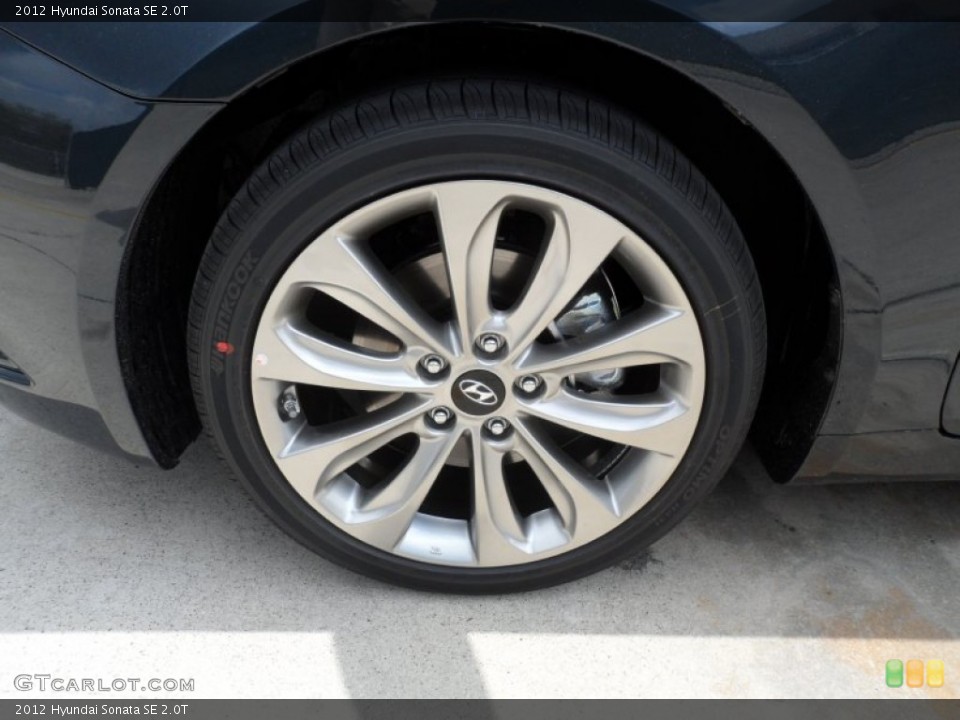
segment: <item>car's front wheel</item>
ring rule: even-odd
[[[197,402],[224,455],[266,512],[301,543],[350,568],[398,583],[441,590],[494,592],[534,588],[582,576],[643,548],[672,527],[727,469],[749,425],[762,379],[765,331],[758,282],[742,237],[721,200],[692,165],[657,134],[623,112],[566,90],[500,80],[468,79],[428,83],[367,97],[330,111],[275,151],[230,204],[205,254],[195,289],[189,342]]]

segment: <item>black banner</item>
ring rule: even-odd
[[[0,10],[0,22],[336,22],[410,22],[476,19],[554,22],[573,21],[642,21],[646,22],[692,20],[706,22],[866,21],[905,21],[960,20],[960,3],[955,0],[784,0],[780,2],[761,0],[600,0],[412,0],[167,0],[163,3],[152,0],[43,0],[39,2],[5,4]]]

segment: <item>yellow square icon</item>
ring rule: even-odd
[[[906,668],[906,686],[915,688],[923,686],[924,674],[923,662],[915,659],[907,661]]]
[[[930,687],[942,687],[944,683],[944,663],[940,660],[931,660],[927,662],[927,685]]]

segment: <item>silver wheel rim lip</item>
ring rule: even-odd
[[[703,341],[692,305],[667,263],[637,234],[601,209],[565,194],[533,185],[506,181],[468,180],[434,183],[393,194],[348,214],[307,245],[274,285],[259,321],[252,351],[251,393],[260,434],[280,473],[311,508],[354,539],[393,554],[433,564],[467,567],[505,567],[537,561],[572,551],[608,534],[642,509],[667,483],[685,454],[696,431],[707,382]],[[648,301],[626,329],[611,334],[607,358],[587,341],[579,356],[566,345],[535,347],[529,330],[542,320],[519,317],[527,296],[508,314],[469,301],[475,279],[455,268],[473,267],[489,246],[490,227],[502,209],[519,205],[552,214],[554,225],[550,243],[564,245],[566,256],[540,267],[550,272],[561,296],[596,258],[613,255],[632,270]],[[427,209],[437,214],[457,315],[450,324],[433,323],[395,298],[361,256],[365,235],[400,218]],[[358,358],[310,341],[290,318],[295,295],[308,286],[326,292],[399,336],[405,348],[398,356]],[[315,432],[303,420],[283,422],[277,412],[277,396],[293,382],[324,386],[389,390],[403,394],[390,412],[366,418],[333,433]],[[623,358],[658,359],[663,365],[661,391],[645,403],[589,404],[563,385],[571,367],[613,367]],[[474,510],[470,520],[443,518],[409,510],[420,501],[458,438],[466,437],[471,449]],[[603,479],[592,479],[549,445],[537,423],[544,420],[610,440],[628,438],[631,449]],[[419,448],[387,487],[400,480],[403,488],[372,498],[342,471],[388,440],[410,432],[418,436]],[[508,452],[519,453],[546,486],[555,507],[523,518],[505,509],[502,473],[496,466]],[[506,389],[504,399],[492,415],[468,415],[458,411],[451,392],[457,378],[475,369],[496,373]],[[476,339],[491,331],[508,339],[505,351],[493,359],[476,348]],[[447,361],[441,378],[425,376],[416,366],[432,353]],[[518,380],[530,374],[539,377],[542,384],[534,398],[513,391]],[[492,416],[508,419],[510,430],[497,438],[482,431]],[[437,406],[454,410],[454,418],[440,429],[426,419]],[[534,310],[550,313],[561,300],[538,296]],[[664,348],[638,338],[662,338]]]

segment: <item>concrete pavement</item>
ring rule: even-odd
[[[225,472],[205,442],[197,443],[172,473],[131,465],[35,428],[0,410],[0,513],[0,697],[43,696],[14,690],[13,676],[23,673],[71,677],[194,678],[196,691],[174,697],[929,697],[960,697],[960,483],[916,483],[796,488],[773,485],[748,451],[707,502],[648,553],[580,582],[526,595],[477,598],[431,595],[386,586],[340,569],[302,549],[266,520]],[[891,658],[945,661],[944,688],[890,689],[884,685],[884,663]],[[95,694],[45,693],[48,698],[85,699]],[[159,693],[112,693],[100,697],[163,696]]]

